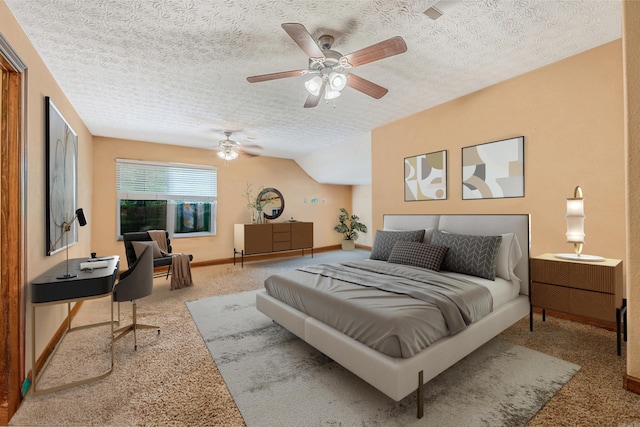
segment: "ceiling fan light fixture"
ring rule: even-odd
[[[239,155],[238,152],[232,149],[228,148],[225,149],[220,151],[218,151],[217,155],[222,159],[228,161],[236,159]]]
[[[320,90],[322,86],[322,78],[319,76],[315,76],[309,80],[305,82],[305,86],[309,93],[314,96],[318,96],[320,92]]]
[[[337,90],[333,90],[329,88],[331,87],[326,87],[325,94],[325,99],[328,100],[334,99],[340,96],[341,94],[341,92]]]
[[[336,91],[341,91],[346,85],[347,79],[345,75],[337,72],[334,72],[330,74],[329,79],[331,90]]]

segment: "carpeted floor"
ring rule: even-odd
[[[210,296],[228,294],[262,288],[262,281],[271,274],[314,262],[330,262],[344,258],[361,258],[369,256],[365,251],[345,252],[337,251],[287,259],[283,261],[246,262],[244,269],[230,264],[192,269],[195,286],[171,292],[169,281],[161,278],[155,280],[154,294],[138,302],[138,322],[161,326],[162,332],[159,337],[154,331],[143,331],[138,334],[138,351],[133,351],[133,337],[126,337],[115,344],[116,357],[114,372],[106,378],[97,382],[42,396],[28,395],[9,425],[135,426],[243,426],[244,422],[191,317],[185,302]],[[617,357],[615,349],[615,333],[595,327],[548,316],[546,323],[536,314],[534,333],[529,332],[528,319],[523,319],[500,335],[502,339],[580,365],[581,369],[527,425],[532,426],[640,426],[640,396],[622,389],[622,379],[625,372],[625,356]],[[41,386],[51,385],[77,371],[103,370],[109,363],[108,329],[93,328],[70,334],[48,370]],[[82,308],[74,325],[106,319],[109,314],[109,304],[106,299],[93,301]],[[122,323],[129,323],[131,315],[130,304],[122,304]],[[87,349],[97,349],[88,356]]]

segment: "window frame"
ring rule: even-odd
[[[214,166],[166,162],[148,161],[116,158],[116,234],[117,240],[122,240],[121,227],[121,200],[167,200],[166,219],[166,227],[170,237],[179,239],[192,237],[211,236],[217,235],[217,180],[218,168]],[[139,191],[129,191],[121,188],[120,174],[121,168],[124,164],[141,166],[141,174],[145,174],[142,169],[149,168],[156,168],[160,171],[171,174],[171,171],[190,171],[194,173],[204,171],[212,176],[213,182],[208,190],[210,194],[198,195],[194,193],[188,194],[177,194],[170,191],[148,191],[143,188]],[[206,231],[186,233],[175,232],[178,203],[203,202],[211,204],[210,221],[210,231]],[[187,182],[183,178],[175,181],[179,184]],[[202,185],[195,185],[192,190],[196,191]]]

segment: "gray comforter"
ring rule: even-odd
[[[409,358],[444,336],[454,334],[492,311],[492,297],[487,288],[469,281],[455,279],[429,270],[378,261],[367,260],[338,264],[321,264],[271,276],[265,280],[265,288],[270,295],[340,331],[370,347],[392,357]]]

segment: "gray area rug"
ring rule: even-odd
[[[526,424],[567,381],[579,370],[579,366],[497,338],[491,341],[425,385],[425,417],[419,421],[416,417],[416,398],[414,393],[397,403],[273,322],[254,307],[256,290],[186,302],[191,314],[245,421],[248,426],[390,426],[521,426]]]

